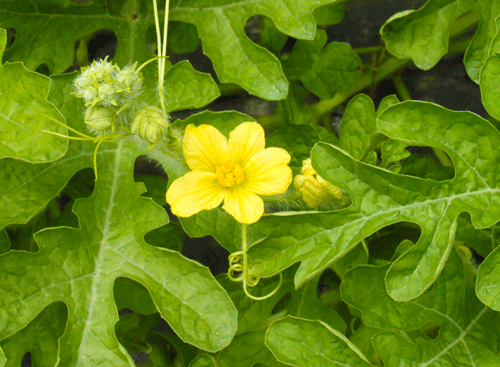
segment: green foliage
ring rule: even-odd
[[[108,28],[116,34],[117,44],[112,60],[122,71],[156,57],[155,5],[151,0],[88,1],[58,0],[0,1],[0,136],[0,366],[18,366],[29,351],[34,366],[280,367],[285,366],[500,366],[500,245],[500,131],[486,119],[467,111],[456,112],[428,102],[410,100],[397,82],[398,95],[383,95],[375,86],[412,60],[418,68],[429,69],[447,54],[465,50],[464,65],[471,79],[479,85],[483,104],[493,122],[500,119],[500,5],[494,0],[429,0],[422,8],[394,14],[379,30],[386,45],[357,49],[346,43],[335,42],[329,26],[341,22],[345,6],[340,0],[171,0],[167,49],[177,55],[145,65],[135,77],[142,86],[123,106],[111,110],[114,123],[104,135],[96,138],[83,120],[87,107],[74,93],[74,79],[80,72],[63,73],[67,68],[84,66],[90,55],[87,46],[95,31]],[[293,184],[282,194],[263,198],[266,212],[257,223],[244,227],[223,209],[203,210],[185,219],[171,216],[165,194],[174,180],[190,171],[183,152],[183,136],[187,125],[212,125],[227,137],[240,123],[258,121],[265,129],[266,147],[279,147],[289,152],[292,175],[300,174],[304,160],[311,158],[317,182],[323,180],[340,188],[343,197],[311,209]],[[150,145],[134,134],[131,124],[144,107],[163,115],[165,133]],[[220,111],[224,102],[247,99],[249,93],[275,113],[257,118],[252,112]],[[244,259],[256,282],[243,289],[241,268],[231,263],[234,273],[216,275],[221,265],[227,268],[227,251]],[[201,48],[213,67],[210,73],[197,70],[186,58],[198,59]],[[161,28],[166,10],[161,1],[158,16]],[[91,99],[100,104],[98,84]],[[210,263],[210,270],[192,258]],[[419,154],[422,146],[433,154]],[[193,238],[205,238],[192,246]]]

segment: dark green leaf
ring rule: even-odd
[[[336,93],[348,90],[356,81],[361,75],[361,60],[357,54],[353,52],[349,44],[345,43],[332,42],[324,46],[327,39],[326,32],[320,29],[316,34],[316,38],[312,41],[297,41],[291,54],[289,59],[284,63],[284,68],[288,77],[296,77],[301,80],[305,87],[322,99],[332,98]]]
[[[189,53],[194,52],[197,48],[200,42],[197,30],[195,26],[189,23],[177,22],[172,25],[169,25],[168,36],[168,40],[167,44],[171,52],[180,54],[185,53]]]

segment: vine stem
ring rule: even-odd
[[[157,53],[159,57],[158,60],[158,85],[160,104],[163,112],[166,116],[166,107],[164,93],[164,88],[165,62],[167,46],[168,20],[169,12],[169,0],[166,0],[165,7],[164,29],[163,36],[163,42],[161,36],[159,20],[158,11],[157,0],[153,0],[154,15],[157,40]]]

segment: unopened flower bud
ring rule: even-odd
[[[163,114],[162,110],[156,107],[148,106],[137,112],[131,128],[131,132],[137,135],[142,139],[147,141],[151,144],[155,144],[157,142],[164,136],[169,124],[167,117]]]
[[[114,111],[110,108],[101,106],[96,106],[92,107],[89,107],[86,112],[84,118],[85,123],[87,124],[90,130],[98,133],[102,133],[112,127],[115,123],[116,119],[116,115]]]
[[[326,181],[317,174],[311,164],[311,159],[303,160],[303,165],[301,171],[301,173],[294,178],[294,186],[296,190],[302,193],[303,199],[310,208],[317,208],[326,203],[335,199],[342,199],[342,192],[337,186],[333,185]]]

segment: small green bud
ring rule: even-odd
[[[84,120],[90,130],[98,133],[102,133],[110,128],[115,124],[116,120],[116,115],[114,111],[110,108],[97,105],[98,106],[89,107],[85,113]]]
[[[152,106],[148,106],[137,112],[131,127],[131,132],[137,135],[142,139],[147,141],[151,144],[154,144],[160,140],[164,135],[169,125],[168,117],[163,114],[161,109]]]

